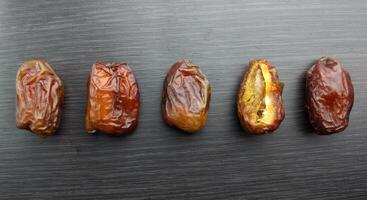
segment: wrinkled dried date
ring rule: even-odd
[[[61,109],[63,98],[63,84],[61,80],[47,62],[45,59],[34,59],[27,61],[19,68],[16,79],[16,97],[17,95],[16,117],[17,127],[21,129],[27,129],[40,136],[44,137],[54,134],[59,125],[61,116]]]
[[[126,63],[106,63],[98,62],[92,66],[88,81],[88,94],[86,114],[86,130],[90,133],[94,133],[95,131],[99,131],[113,135],[118,135],[129,134],[137,127],[140,107],[140,95],[138,85],[132,71]]]
[[[169,71],[165,79],[162,100],[162,112],[165,122],[170,125],[190,133],[196,132],[203,128],[207,120],[211,93],[210,83],[206,77],[201,71],[198,66],[193,64],[187,60],[181,60],[174,64]]]
[[[249,69],[244,75],[238,95],[237,106],[239,119],[242,125],[249,133],[258,134],[270,133],[277,129],[285,116],[284,108],[281,95],[282,96],[283,84],[279,82],[276,69],[266,60],[254,60],[249,62]]]
[[[349,74],[337,60],[331,58],[323,57],[307,71],[306,90],[306,99],[305,104],[308,111],[310,123],[318,134],[330,134],[343,131],[348,126],[349,116],[354,100],[354,91],[351,79]]]

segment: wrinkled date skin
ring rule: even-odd
[[[169,71],[165,79],[162,98],[162,111],[163,117],[166,123],[189,133],[194,133],[203,128],[207,120],[211,93],[211,89],[209,81],[201,71],[198,66],[193,64],[187,60],[181,60],[174,64]]]
[[[238,115],[242,126],[251,134],[261,134],[270,133],[277,129],[285,117],[284,105],[283,107],[282,96],[283,84],[279,82],[276,69],[266,60],[254,60],[249,62],[249,70],[245,73],[239,90],[237,103]]]
[[[42,137],[46,137],[54,134],[59,126],[61,117],[61,110],[63,99],[63,84],[61,80],[47,62],[45,59],[33,59],[25,62],[19,69],[16,78],[16,92],[17,98],[16,105],[16,117],[17,127],[21,129],[27,129]]]
[[[306,96],[305,105],[309,115],[309,119],[311,124],[317,133],[322,134],[330,134],[343,131],[348,126],[349,116],[351,110],[354,102],[354,91],[351,79],[349,74],[337,60],[331,58],[323,57],[308,70],[306,82]]]
[[[126,63],[106,63],[98,62],[92,66],[88,81],[88,94],[86,114],[86,129],[90,134],[98,131],[113,135],[125,135],[133,132],[137,128],[140,106],[140,95],[138,85],[134,75],[132,71]]]

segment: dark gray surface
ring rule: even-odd
[[[367,105],[367,1],[281,1],[219,1],[166,1],[162,0],[148,1],[21,1],[5,0],[0,2],[0,199],[148,199],[367,199]],[[133,135],[119,138],[98,134],[89,136],[84,130],[84,117],[86,97],[86,81],[90,67],[96,60],[115,61],[127,61],[134,71],[139,82],[142,99],[142,107],[139,127]],[[349,127],[344,133],[329,136],[319,136],[312,133],[303,110],[304,73],[314,60],[324,55],[338,58],[350,73],[354,83],[356,96]],[[44,139],[15,128],[15,80],[16,72],[21,63],[32,57],[45,57],[65,82],[65,99],[62,125],[57,135]],[[253,137],[245,136],[236,117],[235,98],[241,77],[249,59],[265,57],[278,67],[281,81],[285,83],[284,96],[286,118],[279,129],[272,135]],[[163,80],[170,65],[180,58],[188,58],[202,67],[212,85],[212,101],[207,125],[199,134],[188,136],[163,124],[160,112],[160,98]]]

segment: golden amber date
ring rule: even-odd
[[[337,60],[327,57],[323,57],[308,70],[306,82],[306,96],[305,105],[309,115],[309,119],[311,124],[317,133],[322,134],[330,134],[343,131],[348,125],[349,117],[354,101],[354,91],[352,82],[349,74]]]
[[[134,75],[129,66],[125,63],[109,63],[97,62],[92,67],[88,81],[88,93],[86,113],[86,129],[90,134],[99,131],[113,135],[122,135],[132,133],[137,128],[140,106],[140,95],[138,85]]]
[[[237,101],[238,116],[243,127],[251,134],[259,134],[270,133],[277,129],[285,117],[285,113],[282,98],[283,84],[279,82],[276,69],[266,60],[252,60],[249,64],[249,69],[244,75],[240,88]]]
[[[55,133],[59,125],[61,117],[61,108],[63,100],[63,84],[61,80],[47,62],[45,59],[33,59],[25,62],[19,69],[16,78],[16,94],[17,98],[16,105],[16,119],[17,127],[21,129],[27,129],[40,136],[43,137],[49,136]]]
[[[190,133],[196,132],[203,128],[207,120],[211,93],[211,89],[209,81],[199,68],[199,66],[193,64],[187,60],[181,60],[172,65],[165,79],[162,98],[162,112],[165,122],[170,125]]]

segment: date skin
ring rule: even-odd
[[[45,59],[33,59],[25,62],[19,69],[16,78],[16,126],[21,129],[26,129],[42,137],[46,137],[54,134],[59,127],[61,116],[61,110],[63,99],[63,84],[61,80]]]
[[[276,69],[266,60],[253,60],[249,62],[249,69],[244,75],[238,94],[237,105],[238,114],[241,124],[248,133],[253,134],[260,134],[271,133],[279,127],[285,116],[285,114],[282,97],[283,84],[279,82]]]
[[[88,81],[88,94],[86,114],[86,129],[89,134],[98,131],[117,136],[129,134],[133,132],[137,126],[140,108],[140,95],[138,85],[134,75],[129,66],[125,63],[109,63],[97,62],[92,67]]]
[[[310,123],[318,134],[331,134],[340,132],[346,129],[348,125],[350,111],[351,111],[354,101],[354,91],[352,82],[349,74],[337,60],[327,57],[323,57],[308,70],[306,82],[306,95],[305,106],[308,111]]]
[[[208,113],[211,94],[211,89],[209,81],[199,68],[199,66],[193,64],[187,60],[181,60],[172,65],[165,79],[162,98],[162,112],[164,120],[167,124],[189,133],[194,133],[200,130],[204,127],[208,117]]]

